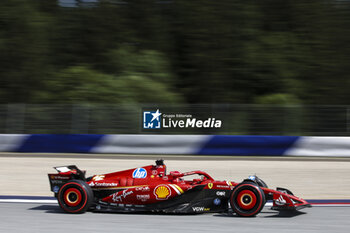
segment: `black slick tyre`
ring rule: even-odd
[[[93,202],[93,193],[90,187],[86,182],[79,180],[72,180],[64,184],[59,191],[57,196],[58,202],[60,206],[65,212],[77,214],[86,212],[92,204]]]
[[[237,185],[233,190],[230,197],[230,204],[232,209],[237,215],[245,217],[252,217],[256,215],[261,211],[264,206],[266,201],[265,199],[265,195],[261,188],[257,184],[250,182],[244,182]]]

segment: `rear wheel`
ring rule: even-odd
[[[72,180],[67,183],[63,185],[59,191],[57,198],[60,206],[63,210],[69,213],[82,213],[86,212],[93,202],[93,193],[90,187],[87,183],[80,180]]]
[[[230,199],[231,208],[237,215],[247,217],[251,217],[256,215],[261,211],[265,204],[265,197],[264,193],[261,188],[257,185],[253,183],[249,182],[244,182],[237,185],[231,194]]]

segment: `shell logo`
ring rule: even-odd
[[[154,195],[155,195],[157,200],[164,200],[168,199],[168,198],[171,194],[171,190],[168,186],[164,185],[158,185],[154,190]]]

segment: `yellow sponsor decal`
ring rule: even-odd
[[[208,183],[208,188],[211,189],[213,188],[213,183]]]
[[[104,179],[106,177],[103,175],[95,175],[92,180],[95,181],[99,181]]]
[[[171,194],[171,190],[168,186],[164,185],[159,185],[155,188],[154,193],[155,197],[156,195],[156,199],[160,200],[164,200],[168,199],[168,198]]]

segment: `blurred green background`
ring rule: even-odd
[[[84,115],[76,106],[86,110],[87,104],[95,114],[107,117],[99,120],[113,128],[121,118],[107,120],[113,116],[121,116],[105,110],[100,112],[90,106],[97,106],[101,109],[121,108],[126,112],[122,126],[128,125],[126,121],[134,121],[126,132],[139,132],[139,111],[144,104],[155,104],[189,106],[196,109],[198,104],[209,104],[204,111],[222,109],[231,125],[221,132],[208,132],[204,133],[263,134],[293,134],[348,135],[348,106],[350,102],[350,1],[344,0],[224,0],[218,1],[208,0],[2,0],[0,7],[0,105],[0,132],[81,132],[114,133],[123,132],[123,127],[118,127],[114,130],[92,130],[88,127],[91,115],[84,126],[84,120],[73,120],[74,111]],[[45,121],[58,122],[62,117],[70,125],[43,126]],[[263,130],[258,130],[264,119],[271,121]],[[55,109],[66,116],[61,117],[47,108]],[[259,115],[259,109],[265,109],[266,115]],[[35,118],[37,123],[24,127]]]

